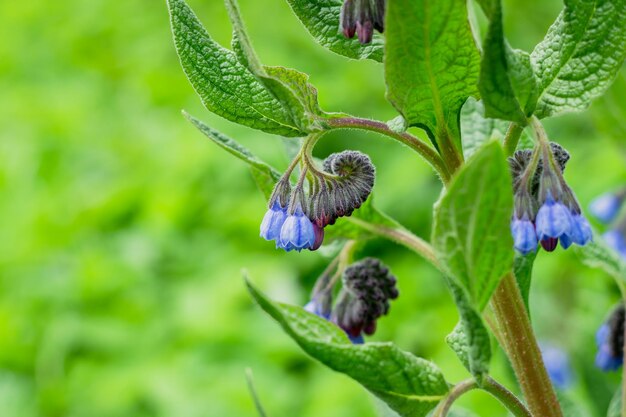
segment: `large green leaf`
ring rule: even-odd
[[[375,34],[371,43],[363,46],[356,38],[350,39],[345,38],[341,32],[340,26],[341,0],[287,0],[292,9],[309,32],[319,44],[336,53],[354,59],[371,59],[380,62],[383,60],[383,47],[384,43],[381,35]]]
[[[176,49],[185,73],[207,109],[231,121],[271,133],[290,137],[307,135],[296,126],[289,109],[243,64],[238,59],[235,53],[222,47],[213,40],[184,0],[168,0],[168,4]]]
[[[505,40],[502,19],[502,9],[500,0],[494,0],[488,13],[490,21],[487,35],[483,48],[479,85],[480,95],[486,111],[486,116],[515,122],[521,125],[525,125],[527,120],[525,109],[528,102],[532,101],[531,106],[534,106],[534,94],[536,81],[532,71],[528,54],[519,50],[511,50]]]
[[[498,142],[492,142],[480,149],[461,170],[452,181],[447,191],[436,205],[435,210],[433,233],[433,245],[442,266],[450,275],[467,293],[473,306],[479,311],[485,306],[502,276],[512,268],[514,255],[512,238],[510,232],[510,220],[513,209],[513,200],[510,174],[504,151]]]
[[[484,377],[488,374],[491,355],[491,343],[489,334],[483,322],[481,315],[470,303],[463,289],[452,280],[446,279],[450,288],[461,317],[460,321],[454,329],[446,338],[446,342],[453,350],[467,369],[471,372],[477,382],[481,383]]]
[[[347,375],[358,382],[380,399],[401,416],[406,417],[422,417],[427,415],[448,392],[449,386],[438,368],[432,363],[401,350],[391,343],[369,343],[362,345],[353,345],[342,330],[330,322],[307,312],[299,307],[273,302],[247,282],[248,289],[261,308],[280,324],[286,333],[308,354],[333,370]]]
[[[537,45],[531,55],[531,62],[535,73],[539,81],[538,95],[539,99],[536,112],[538,117],[546,117],[566,112],[584,110],[594,98],[599,97],[608,87],[621,67],[626,55],[626,0],[565,0],[565,8],[551,27],[543,41]]]
[[[467,18],[466,2],[457,0],[388,0],[386,26],[385,74],[388,98],[404,117],[409,125],[426,127],[432,134],[438,134],[437,130],[446,128],[458,137],[458,120],[460,109],[468,97],[477,94],[477,87],[480,59]]]

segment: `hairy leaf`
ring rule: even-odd
[[[609,247],[599,238],[597,234],[594,234],[595,241],[589,243],[583,247],[575,246],[576,252],[583,262],[587,265],[594,268],[600,268],[617,280],[620,285],[626,285],[626,261],[617,253],[613,249]]]
[[[228,152],[249,165],[254,179],[266,198],[270,196],[275,184],[281,176],[274,168],[259,159],[255,156],[247,149],[235,141],[185,112],[183,112],[184,116],[209,139]]]
[[[290,112],[245,65],[239,62],[235,53],[224,48],[211,39],[206,30],[184,0],[168,0],[168,4],[176,49],[185,73],[207,109],[231,121],[270,133],[291,137],[306,135],[295,124]]]
[[[280,324],[286,333],[308,354],[333,370],[347,375],[358,382],[388,405],[402,417],[422,417],[427,415],[448,392],[449,386],[438,368],[432,363],[399,349],[391,343],[369,343],[362,345],[353,345],[342,330],[330,322],[295,306],[272,302],[247,282],[248,289],[261,308]]]
[[[455,0],[388,0],[386,27],[385,73],[388,99],[405,118],[409,126],[425,126],[432,134],[437,133],[437,128],[447,128],[452,132],[458,133],[458,115],[463,104],[469,96],[476,95],[480,59],[467,18],[466,2]]]
[[[354,59],[371,59],[380,62],[383,60],[383,49],[384,43],[381,35],[375,34],[371,43],[363,46],[356,38],[350,39],[345,38],[341,32],[340,26],[341,0],[287,0],[291,8],[309,32],[319,44],[333,52]]]
[[[539,99],[536,112],[537,117],[546,117],[567,112],[584,110],[591,101],[604,93],[621,67],[626,55],[626,0],[565,0],[565,8],[551,27],[543,41],[537,45],[531,55],[531,63],[539,81],[538,95]]]
[[[486,116],[515,122],[521,125],[525,125],[527,120],[525,112],[526,103],[531,100],[535,87],[536,81],[530,65],[529,55],[523,51],[512,50],[505,41],[502,18],[502,8],[499,0],[493,2],[489,15],[490,22],[486,39],[483,45],[483,49],[479,85],[482,102],[484,103]]]
[[[501,278],[513,265],[513,243],[509,228],[511,215],[513,210],[513,201],[510,172],[502,147],[496,141],[486,145],[473,156],[452,181],[447,191],[436,205],[433,230],[433,243],[438,259],[451,276],[467,293],[473,306],[481,311],[488,301]]]
[[[505,136],[509,123],[505,121],[485,117],[483,102],[470,97],[463,106],[460,118],[463,148],[465,158],[469,158],[483,145],[493,139],[501,139]]]
[[[491,356],[491,344],[489,334],[484,324],[480,313],[474,309],[468,299],[463,289],[450,279],[446,279],[460,314],[461,319],[452,332],[446,338],[447,343],[457,355],[463,364],[474,377],[479,384],[488,373]]]

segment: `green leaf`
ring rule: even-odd
[[[479,85],[480,94],[485,107],[486,116],[515,122],[521,125],[526,125],[527,121],[525,111],[526,103],[531,100],[535,89],[536,80],[532,71],[528,54],[519,50],[512,50],[505,41],[502,17],[502,9],[500,0],[494,1],[488,14],[490,21],[487,35],[483,48]]]
[[[255,408],[259,417],[267,417],[263,407],[256,390],[254,383],[251,369],[247,368],[246,371],[246,379],[248,387],[249,392],[253,400]]]
[[[249,165],[253,176],[266,198],[270,197],[275,184],[281,177],[280,173],[270,166],[256,157],[247,149],[235,141],[185,112],[183,112],[184,116],[199,130],[207,137],[223,149]]]
[[[486,145],[473,156],[452,181],[447,191],[436,205],[435,210],[432,242],[437,255],[443,267],[451,276],[468,294],[472,304],[478,311],[482,311],[503,275],[513,267],[513,242],[510,232],[510,220],[513,209],[513,199],[510,173],[502,147],[496,141]]]
[[[514,267],[514,274],[527,310],[528,314],[530,314],[529,303],[529,296],[531,284],[533,266],[538,252],[532,252],[524,256],[515,252]]]
[[[605,242],[599,237],[597,233],[593,233],[595,241],[591,242],[586,245],[581,247],[577,246],[575,248],[577,254],[584,264],[594,268],[599,268],[603,270],[615,279],[622,286],[626,284],[626,263],[617,252],[605,244]]]
[[[505,121],[485,117],[483,102],[470,97],[463,106],[461,113],[460,120],[464,155],[466,159],[470,157],[487,142],[494,139],[501,139],[505,136],[509,123]]]
[[[592,100],[602,95],[612,82],[623,62],[626,55],[626,2],[622,0],[565,0],[565,8],[551,27],[543,41],[537,45],[531,55],[531,63],[539,81],[538,95],[539,99],[536,115],[541,118],[568,112],[585,110]]]
[[[168,0],[168,4],[176,49],[185,73],[207,109],[231,121],[270,133],[291,137],[307,135],[295,125],[291,113],[244,64],[239,62],[235,53],[224,48],[211,39],[206,30],[184,0]]]
[[[491,357],[491,343],[489,334],[484,324],[480,313],[473,308],[466,295],[463,289],[450,279],[446,279],[452,293],[461,317],[460,321],[454,329],[446,338],[447,343],[457,355],[463,364],[474,377],[479,384],[482,383],[483,378],[488,374]]]
[[[245,65],[248,69],[282,105],[290,114],[293,123],[301,129],[309,132],[314,121],[314,116],[323,114],[317,103],[317,90],[308,83],[309,76],[295,70],[282,67],[264,67],[259,61],[248,37],[239,10],[237,0],[224,0],[233,26],[233,34],[232,47],[240,62]]]
[[[307,312],[301,308],[271,301],[247,281],[248,289],[261,308],[280,324],[285,332],[309,355],[335,371],[345,374],[358,382],[388,405],[402,417],[422,417],[427,415],[448,392],[449,386],[438,368],[432,363],[399,349],[391,343],[369,343],[362,345],[353,345],[342,330],[332,323]]]
[[[371,43],[363,46],[356,38],[350,39],[345,38],[341,32],[340,25],[340,17],[342,2],[341,0],[287,0],[291,8],[302,23],[319,44],[333,52],[354,59],[371,59],[380,62],[383,60],[383,52],[384,42],[381,35],[375,34]]]
[[[468,97],[477,95],[477,85],[480,57],[468,22],[466,2],[457,0],[388,0],[386,23],[385,77],[387,84],[387,98],[404,117],[409,125],[424,127],[432,133],[438,133],[437,129],[447,129],[458,137],[458,117],[462,106]]]

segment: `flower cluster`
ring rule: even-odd
[[[518,151],[509,159],[513,180],[515,203],[511,226],[511,230],[514,240],[514,247],[524,255],[536,250],[538,242],[547,251],[553,251],[560,241],[562,247],[566,249],[573,244],[584,245],[592,239],[591,227],[583,215],[573,192],[565,181],[562,174],[570,155],[559,144],[551,143],[549,147],[540,145],[532,151],[528,150]]]
[[[614,309],[609,318],[599,329],[596,334],[596,342],[598,349],[595,362],[597,367],[605,371],[613,371],[618,369],[623,365],[624,343],[624,332],[625,310],[624,305],[620,305]]]
[[[370,335],[375,333],[378,319],[389,312],[390,300],[396,299],[399,295],[396,285],[396,279],[389,270],[380,260],[373,258],[366,258],[349,266],[343,273],[343,286],[333,309],[332,304],[332,288],[322,284],[322,289],[314,292],[312,299],[304,308],[308,311],[333,322],[343,329],[354,344],[364,343],[363,334]]]
[[[335,223],[337,218],[350,215],[365,202],[372,190],[375,178],[375,169],[368,156],[356,151],[346,151],[330,155],[324,162],[324,171],[318,171],[308,160],[304,164],[298,183],[292,188],[290,178],[293,168],[287,171],[276,185],[269,201],[269,207],[260,225],[260,236],[267,240],[276,242],[276,247],[288,251],[295,250],[299,252],[303,249],[316,250],[321,246],[324,238],[324,228]],[[309,194],[305,193],[304,184],[307,177],[307,173],[311,173],[309,183]]]
[[[619,216],[620,211],[626,199],[626,187],[616,192],[605,193],[591,202],[589,209],[593,216],[597,218],[600,222],[608,224],[613,223]],[[610,230],[603,234],[604,241],[626,260],[626,215],[622,219],[612,226]]]
[[[369,44],[372,40],[374,29],[383,34],[385,16],[386,0],[345,0],[341,9],[341,15],[340,19],[342,32],[346,38],[353,38],[356,32],[359,41],[363,44]]]

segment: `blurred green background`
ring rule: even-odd
[[[0,361],[0,413],[1,417],[60,416],[193,416],[228,417],[257,415],[245,386],[245,368],[250,367],[269,416],[310,417],[375,417],[376,403],[357,384],[307,358],[249,298],[242,283],[242,267],[272,298],[303,305],[314,281],[329,261],[323,252],[283,253],[258,237],[258,225],[267,206],[244,165],[204,139],[179,113],[182,108],[236,139],[281,170],[288,164],[279,138],[230,123],[206,112],[183,75],[174,50],[164,1],[65,0],[60,2],[0,1]],[[539,338],[567,350],[576,368],[576,384],[568,391],[593,415],[602,415],[619,379],[618,375],[601,373],[593,367],[595,331],[619,296],[608,276],[582,266],[573,253],[559,250],[552,254],[540,253],[530,303]],[[396,115],[385,99],[381,65],[347,60],[316,45],[282,0],[241,0],[241,9],[258,52],[265,64],[289,66],[308,73],[319,91],[322,108],[386,120]],[[468,376],[443,339],[457,322],[457,313],[441,278],[430,266],[401,247],[373,239],[359,253],[381,257],[399,278],[400,298],[393,304],[390,315],[380,320],[376,340],[393,340],[404,349],[437,362],[451,382]],[[626,79],[623,73],[606,98],[596,102],[588,112],[547,122],[548,133],[573,153],[565,175],[584,206],[597,194],[626,183],[626,100]],[[377,205],[424,237],[429,235],[432,207],[441,187],[425,163],[405,148],[373,134],[342,132],[327,136],[316,149],[320,157],[345,148],[365,150],[377,165]],[[513,45],[528,50],[539,41],[560,9],[560,1],[506,1],[507,31]],[[230,28],[222,2],[216,0],[189,0],[212,35],[225,46],[230,43]],[[484,416],[505,416],[504,410],[484,394],[471,393],[460,403]],[[494,374],[513,390],[518,390],[501,352],[495,353]]]

